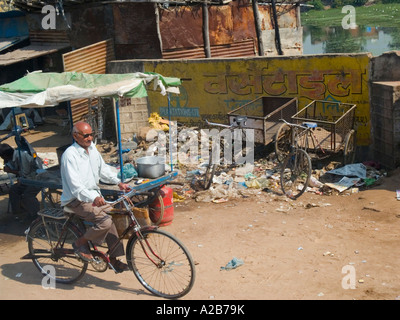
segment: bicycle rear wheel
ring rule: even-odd
[[[296,149],[290,153],[281,169],[281,187],[284,194],[290,198],[296,199],[302,195],[305,191],[308,185],[312,170],[311,160],[308,154],[304,150],[300,149]]]
[[[53,278],[59,283],[72,283],[80,279],[85,273],[89,264],[76,257],[73,251],[72,244],[79,236],[79,232],[70,225],[64,226],[65,221],[48,219],[45,223],[40,219],[34,222],[30,228],[27,237],[29,252],[32,257],[32,261],[42,274]],[[54,267],[55,274],[47,274],[48,266]],[[61,244],[54,249],[59,239]]]
[[[212,149],[211,148],[209,155],[208,163],[207,166],[206,171],[202,180],[202,183],[204,190],[208,190],[211,187],[216,170],[218,166],[219,161],[219,157],[218,157],[214,154]],[[218,162],[216,162],[216,157],[218,160]]]
[[[195,269],[193,260],[189,252],[181,242],[169,233],[162,230],[154,229],[142,231],[143,237],[132,236],[127,245],[127,251],[126,256],[128,264],[141,284],[152,293],[163,298],[175,299],[183,296],[189,292],[193,286],[195,278]]]
[[[218,165],[216,164],[211,164],[211,163],[207,165],[207,168],[203,178],[203,188],[207,191],[210,187],[213,181],[213,178]]]

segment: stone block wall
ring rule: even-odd
[[[370,101],[371,111],[371,138],[372,136],[371,152],[374,159],[386,167],[392,169],[400,166],[400,66],[400,51],[391,51],[371,59]]]
[[[397,168],[400,164],[400,81],[388,81],[384,82],[374,82],[371,86],[371,117],[372,121],[371,126],[371,131],[373,139],[372,149],[374,159],[376,159],[383,165],[388,168]]]
[[[149,125],[148,121],[149,115],[147,98],[124,98],[120,99],[119,106],[121,133],[121,138],[124,140],[132,140],[134,134],[139,132],[139,128]]]

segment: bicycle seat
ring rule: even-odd
[[[65,206],[61,208],[65,211],[64,212],[71,214],[74,214],[74,211],[70,208],[67,206]]]
[[[309,128],[316,128],[318,126],[317,123],[313,122],[303,122],[303,126],[305,126]]]
[[[234,118],[233,121],[237,123],[239,127],[240,126],[242,125],[244,126],[247,124],[245,123],[247,120],[247,116],[238,116]]]

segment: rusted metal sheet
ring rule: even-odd
[[[253,12],[249,1],[235,1],[225,5],[208,7],[209,17],[209,35],[211,47],[211,57],[230,57],[255,56],[254,46],[257,38],[255,30]],[[202,30],[202,6],[180,6],[178,7],[169,7],[169,10],[160,8],[160,31],[162,40],[163,54],[163,58],[167,59],[178,58],[184,58],[188,59],[199,58],[205,58]]]
[[[195,48],[203,46],[202,25],[202,9],[200,5],[198,6],[171,6],[167,9],[159,8],[160,16],[160,21],[159,23],[163,50],[171,50],[179,48]]]
[[[208,6],[209,16],[209,29],[210,45],[216,45],[229,44],[249,39],[250,38],[256,39],[253,12],[249,1],[235,1],[228,4],[219,6]],[[202,6],[178,6],[167,9],[160,8],[160,30],[162,41],[163,50],[166,51],[179,48],[185,48],[190,49],[203,46],[202,25],[203,25],[202,16]]]
[[[209,8],[210,12],[210,23],[209,28],[211,45],[218,45],[239,42],[250,38],[257,39],[254,20],[254,15],[250,1],[235,1],[223,6],[213,6]]]
[[[205,58],[205,52],[203,47],[196,47],[198,48],[182,49],[177,48],[179,49],[165,50],[163,52],[163,59],[192,59]]]
[[[35,44],[31,44],[31,45],[21,48],[12,51],[4,54],[0,55],[0,67],[2,67],[10,65],[24,61],[34,59],[51,54],[57,53],[58,51],[63,50],[68,48],[68,45],[58,44],[43,44],[39,45]]]
[[[161,49],[160,40],[157,31],[157,27],[155,11],[155,4],[150,2],[146,3],[124,3],[118,2],[113,5],[114,34],[116,55],[121,59],[143,58],[152,59],[161,58]]]
[[[240,41],[224,45],[211,46],[211,53],[212,57],[237,57],[256,56],[256,44],[254,39],[248,39],[246,40]]]
[[[256,45],[254,39],[249,39],[242,41],[228,44],[211,46],[211,57],[241,57],[256,56]],[[197,48],[185,49],[180,49],[165,51],[163,51],[163,59],[193,59],[206,58],[204,49],[202,46]]]
[[[66,30],[31,30],[29,34],[29,35],[31,42],[60,43],[68,43],[69,45],[69,38]]]
[[[296,28],[300,27],[300,19],[299,15],[300,13],[296,6],[291,4],[282,4],[280,5],[276,5],[278,20],[279,28]],[[271,12],[271,4],[263,4],[259,6],[259,11],[262,18],[262,22],[261,24],[262,30],[273,30],[273,27],[271,17],[272,13]]]
[[[115,56],[113,46],[113,42],[110,38],[109,40],[102,41],[86,47],[72,51],[63,55],[64,71],[73,71],[94,74],[105,74],[107,63],[110,61],[115,60]],[[71,101],[71,108],[73,123],[82,119],[88,112],[88,103],[87,99],[81,99],[77,100]],[[94,100],[92,104],[96,103]]]

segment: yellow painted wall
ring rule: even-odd
[[[370,114],[368,85],[370,54],[364,54],[340,55],[324,55],[284,57],[233,59],[183,60],[144,61],[144,70],[150,72],[156,72],[166,76],[174,76],[182,78],[190,78],[190,81],[184,80],[181,89],[181,95],[171,95],[171,107],[172,119],[184,122],[189,125],[203,125],[205,118],[212,121],[228,123],[226,113],[260,96],[298,97],[300,109],[314,100],[327,100],[338,101],[357,105],[356,117],[357,145],[368,145],[370,141]],[[151,112],[159,112],[163,117],[167,117],[167,98],[150,92],[149,97]]]

